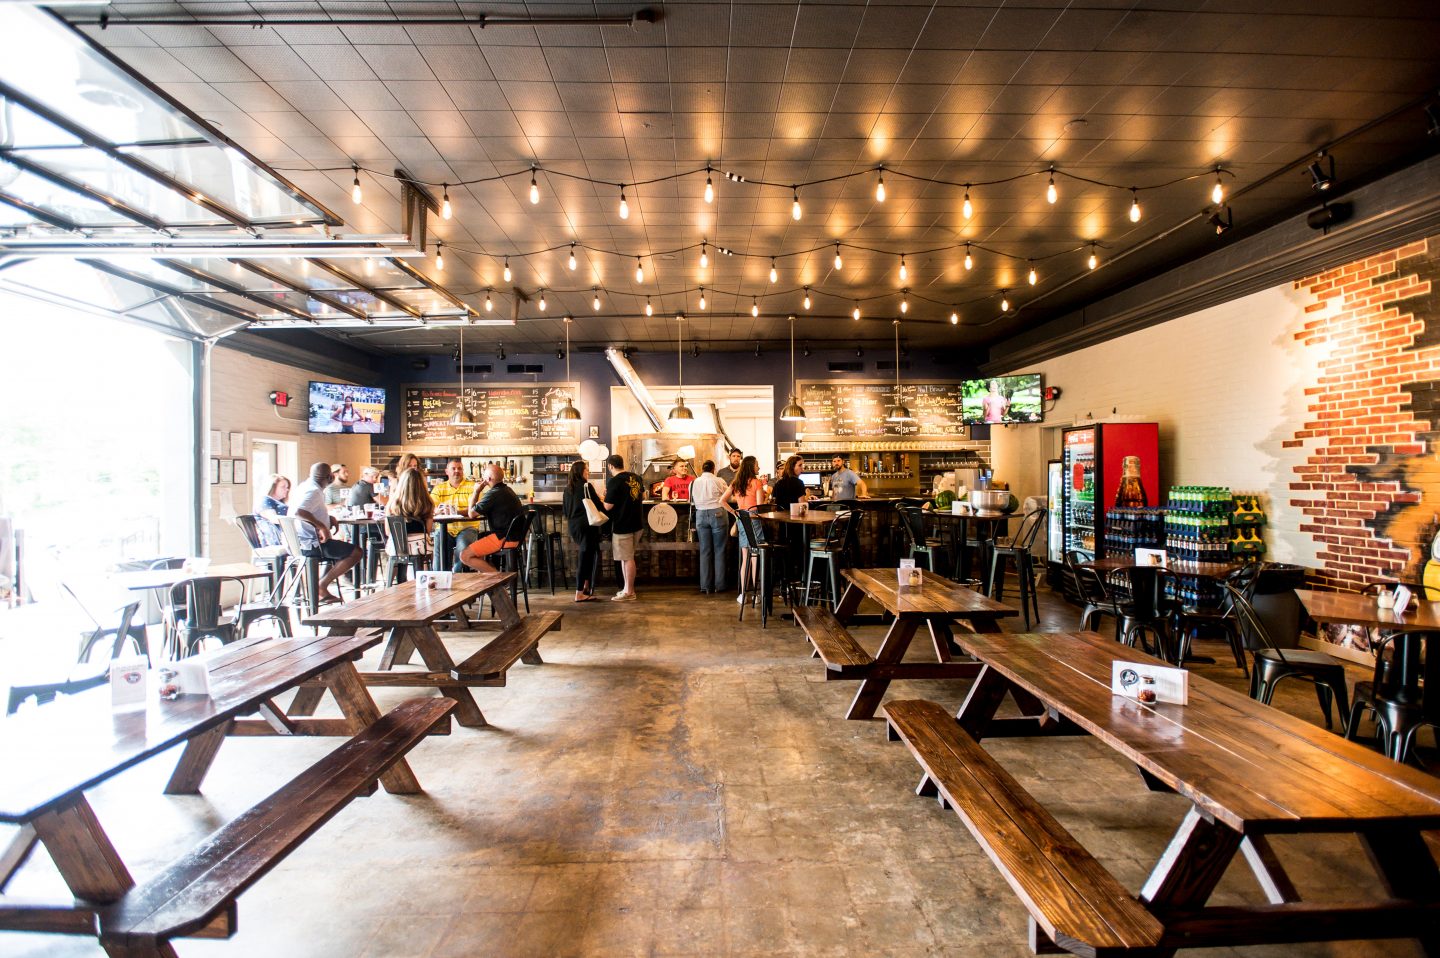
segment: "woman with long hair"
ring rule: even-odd
[[[286,515],[288,511],[288,499],[291,488],[291,481],[283,475],[273,474],[270,479],[267,493],[256,503],[255,512],[260,518],[256,526],[263,546],[276,546],[285,544],[279,525],[278,517]]]
[[[587,498],[604,512],[604,507],[588,480],[588,464],[578,459],[570,466],[569,481],[563,495],[563,513],[566,519],[570,537],[579,549],[577,569],[575,602],[595,601],[594,588],[599,565],[600,547],[600,528],[591,525],[583,503]]]
[[[721,502],[721,506],[734,518],[737,510],[752,510],[766,501],[765,491],[758,475],[758,460],[753,456],[745,456]],[[742,550],[739,565],[739,575],[740,595],[736,600],[743,603],[748,577],[752,564]],[[736,519],[736,528],[740,530],[739,535],[743,536],[743,528]],[[742,538],[740,544],[743,550],[749,544]]]
[[[406,453],[400,455],[394,469],[395,476],[402,476],[407,469],[415,469],[419,471],[423,483],[425,476],[425,469],[422,465],[417,455],[413,453]]]
[[[434,528],[434,505],[421,472],[414,467],[401,472],[386,506],[386,514],[403,518],[411,553],[428,551],[429,538]]]

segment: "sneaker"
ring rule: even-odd
[[[612,597],[612,601],[632,601],[636,599],[636,594],[632,592],[626,592],[622,591]]]
[[[746,597],[744,593],[737,596],[737,604],[743,605]]]

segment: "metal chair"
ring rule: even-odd
[[[430,556],[422,551],[415,551],[411,549],[405,518],[397,515],[387,515],[383,521],[387,539],[386,556],[385,585],[390,586],[407,580],[408,571],[416,571],[426,568],[430,563]]]
[[[1171,645],[1171,627],[1173,615],[1178,605],[1166,597],[1168,575],[1159,567],[1135,566],[1120,571],[1127,583],[1128,601],[1119,603],[1121,614],[1119,641],[1133,648],[1138,640],[1147,653],[1152,652],[1169,661],[1176,661]],[[1153,647],[1148,638],[1154,638]]]
[[[88,662],[94,649],[108,640],[114,644],[115,650],[111,657],[117,657],[120,649],[128,641],[133,645],[137,653],[149,659],[148,631],[142,618],[136,615],[141,602],[123,605],[121,609],[132,608],[131,614],[119,616],[119,627],[107,627],[93,614],[68,583],[61,581],[60,586],[95,625],[95,629],[82,637],[78,651],[77,662]]]
[[[117,626],[102,630],[111,638],[110,655],[97,671],[89,667],[88,654],[98,641],[93,635],[82,652],[75,669],[63,680],[56,682],[12,685],[9,691],[6,712],[7,716],[13,714],[30,698],[38,705],[47,704],[59,695],[70,695],[103,685],[108,681],[110,662],[119,657],[128,642],[133,641],[131,629],[141,603],[137,600],[116,610]],[[140,649],[148,657],[148,651]]]
[[[944,568],[943,557],[943,543],[938,538],[926,537],[924,514],[922,509],[912,504],[902,502],[897,504],[896,510],[898,515],[902,546],[908,553],[909,557],[915,559],[917,566],[924,560],[924,568],[938,574],[940,568]]]
[[[1343,732],[1348,730],[1349,712],[1346,677],[1343,664],[1325,652],[1295,648],[1279,648],[1265,629],[1249,600],[1236,588],[1228,583],[1223,583],[1240,626],[1242,638],[1253,650],[1253,670],[1251,674],[1250,696],[1266,704],[1270,703],[1277,683],[1289,678],[1299,678],[1314,684],[1327,728],[1333,728],[1331,712],[1332,699],[1338,701]]]
[[[1238,621],[1228,594],[1223,593],[1219,608],[1181,607],[1174,614],[1173,631],[1178,643],[1178,662],[1183,664],[1189,654],[1191,644],[1202,630],[1220,631],[1229,643],[1237,666],[1248,678],[1249,670],[1244,653],[1245,649]],[[1263,562],[1238,568],[1226,578],[1248,601],[1252,599]]]
[[[258,523],[262,517],[252,514],[236,515],[232,521],[239,528],[250,547],[252,564],[267,567],[271,570],[271,595],[281,595],[281,586],[287,561],[287,548],[283,545],[265,545],[260,534]]]
[[[239,617],[224,614],[222,592],[226,585],[233,584],[239,589],[240,600],[243,604],[245,586],[244,580],[227,576],[204,576],[187,579],[172,586],[169,590],[172,608],[180,608],[183,602],[184,614],[173,623],[177,657],[195,654],[204,640],[211,638],[218,639],[224,645],[236,641],[242,635]]]
[[[762,619],[762,628],[768,627],[768,619],[772,606],[771,594],[776,562],[783,562],[786,551],[786,544],[770,542],[765,539],[760,524],[752,510],[736,510],[740,551],[747,565],[754,564],[754,573],[741,578],[748,584],[742,587],[739,618],[742,622],[747,599],[758,605]],[[795,605],[787,589],[784,593],[788,604]]]
[[[828,583],[831,608],[838,604],[840,595],[838,566],[849,539],[849,529],[857,514],[853,511],[839,511],[828,529],[824,538],[812,540],[809,544],[803,592],[803,604],[811,605],[812,587],[816,588],[823,594]],[[814,571],[817,562],[826,565],[826,577],[820,581],[814,581]]]
[[[1114,619],[1115,638],[1118,642],[1121,637],[1121,622],[1126,614],[1118,598],[1110,593],[1101,575],[1095,569],[1082,566],[1093,557],[1081,550],[1072,550],[1065,553],[1063,562],[1065,571],[1078,600],[1084,604],[1079,623],[1080,631],[1099,631],[1096,627],[1107,615]]]
[[[504,570],[518,573],[511,585],[511,600],[518,603],[518,593],[523,591],[526,614],[530,612],[528,593],[529,561],[529,536],[535,513],[527,509],[512,519],[502,539],[502,548],[493,554],[498,557]],[[506,547],[504,543],[515,543]]]
[[[1000,601],[1003,597],[1006,560],[1014,560],[1020,595],[1020,603],[1026,630],[1030,628],[1032,608],[1038,624],[1039,616],[1035,563],[1031,551],[1048,514],[1044,507],[1035,509],[1024,517],[1017,533],[1006,542],[996,540],[990,550],[991,558],[988,580],[990,598]]]
[[[1345,734],[1348,739],[1354,739],[1360,718],[1366,712],[1374,713],[1379,743],[1383,752],[1397,762],[1406,762],[1410,756],[1416,734],[1423,725],[1440,726],[1440,697],[1425,697],[1426,687],[1440,681],[1440,658],[1430,644],[1439,633],[1417,630],[1402,630],[1373,641],[1372,647],[1377,657],[1372,680],[1356,683]]]
[[[529,553],[527,565],[527,579],[529,564],[535,563],[537,573],[543,571],[551,594],[555,595],[556,567],[558,562],[561,582],[568,580],[566,553],[566,533],[562,527],[562,518],[558,511],[541,505],[532,504],[527,507],[527,511],[533,514],[529,535]]]

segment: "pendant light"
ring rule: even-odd
[[[779,416],[780,420],[790,422],[806,420],[805,410],[796,402],[796,385],[794,355],[794,324],[795,318],[792,314],[789,318],[790,328],[790,347],[791,389],[788,404],[783,408]]]
[[[573,404],[573,397],[567,395],[565,403],[556,413],[555,418],[558,421],[572,422],[581,420],[581,415],[579,411]],[[570,328],[572,321],[571,316],[565,316],[564,321],[565,327],[566,381],[570,383]]]
[[[457,409],[448,422],[453,426],[469,426],[474,425],[474,421],[465,402],[464,385],[465,362],[464,355],[464,330],[466,324],[461,324],[459,338],[459,360],[460,384],[457,399]]]
[[[895,320],[895,369],[896,373],[895,392],[895,402],[886,413],[886,421],[893,422],[907,422],[914,421],[910,411],[903,403],[901,393],[900,377],[899,320]]]
[[[677,320],[677,365],[678,379],[677,396],[675,405],[668,413],[667,419],[672,422],[690,422],[694,420],[693,412],[685,405],[683,394],[683,315],[678,315]]]

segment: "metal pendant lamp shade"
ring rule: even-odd
[[[789,422],[802,421],[806,419],[805,409],[796,402],[796,387],[794,357],[794,316],[790,316],[790,355],[791,377],[791,390],[788,403],[782,410],[779,416],[780,420]]]
[[[668,413],[667,419],[673,422],[677,421],[684,422],[693,421],[695,417],[689,407],[685,405],[683,394],[683,316],[677,316],[677,359],[678,381],[677,396],[675,405]]]
[[[464,348],[464,327],[463,323],[460,327],[459,340],[459,354],[460,386],[457,398],[457,410],[448,422],[453,426],[467,426],[474,425],[474,420],[465,403],[464,388],[464,373],[465,369]]]
[[[556,421],[571,422],[581,421],[581,413],[573,404],[573,397],[567,395],[565,403],[556,413],[555,417]],[[566,357],[566,379],[568,384],[571,378],[570,371],[570,329],[571,319],[567,316],[564,321],[565,325],[566,339],[565,351]]]
[[[887,411],[886,420],[892,422],[905,422],[914,421],[910,410],[903,403],[901,396],[900,378],[899,349],[898,335],[899,331],[899,320],[895,320],[895,367],[896,373],[895,396],[895,402]]]

